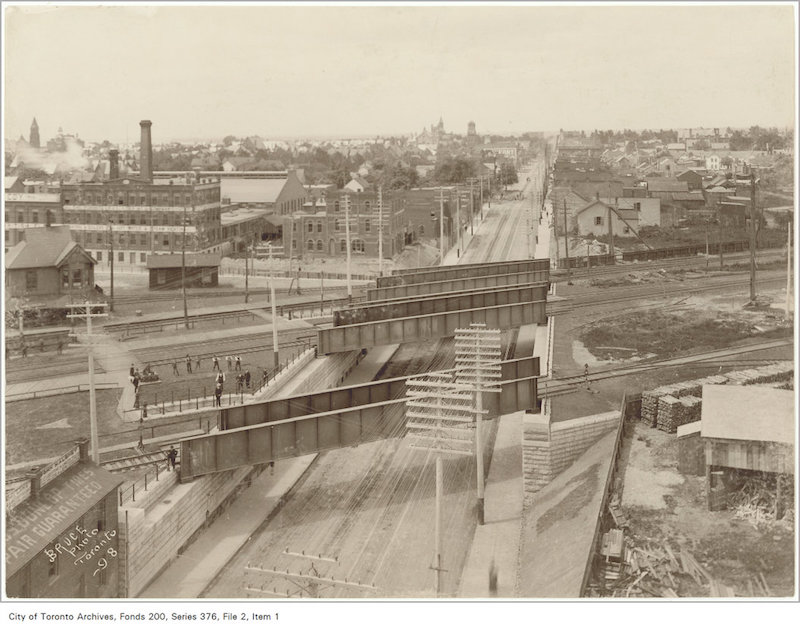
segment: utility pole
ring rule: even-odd
[[[786,296],[786,314],[787,318],[791,318],[790,308],[791,296],[791,281],[792,259],[792,223],[790,220],[787,226],[787,273]]]
[[[756,205],[756,182],[755,174],[751,168],[750,179],[750,193],[751,197],[750,218],[750,301],[755,303],[756,297],[756,283],[756,223],[757,216]]]
[[[708,223],[706,220],[705,235],[705,241],[706,253],[705,251],[706,259],[706,274],[709,269],[709,240]]]
[[[443,496],[442,454],[472,455],[474,442],[468,425],[472,423],[474,410],[472,393],[469,387],[454,382],[450,373],[430,373],[422,377],[417,377],[406,380],[406,417],[407,437],[410,441],[410,447],[435,452],[436,486],[434,548],[433,563],[430,567],[435,573],[435,591],[438,598],[442,592],[442,573],[448,571],[442,567],[441,524],[441,507]]]
[[[484,413],[483,406],[483,392],[494,392],[498,394],[501,390],[497,385],[502,377],[501,368],[501,331],[497,329],[488,329],[484,323],[472,323],[469,329],[457,329],[455,336],[455,352],[456,382],[474,390],[475,402],[475,441],[478,511],[478,524],[484,525],[484,492],[485,478],[483,458],[482,418]]]
[[[569,253],[568,221],[566,199],[564,198],[563,202],[564,216],[565,238],[565,250],[567,269],[568,285],[572,285],[571,278],[571,269]]]
[[[457,246],[457,257],[460,257],[462,250],[462,245],[460,213],[460,201],[461,197],[457,186],[456,189],[456,212]]]
[[[480,195],[479,199],[480,205],[479,207],[480,211],[480,217],[481,223],[483,220],[483,176],[479,177],[479,191]]]
[[[723,226],[722,209],[718,204],[717,208],[718,224],[718,246],[720,266],[720,271],[722,271],[724,263],[723,258]]]
[[[109,308],[113,313],[114,291],[114,252],[112,220],[109,217],[108,227],[109,226],[110,259],[110,303]]]
[[[475,178],[469,178],[470,186],[470,216],[469,220],[471,237],[474,233],[474,218],[475,214],[474,207],[474,196],[473,185]]]
[[[350,221],[349,210],[350,204],[349,195],[345,192],[344,196],[345,210],[346,253],[346,266],[347,288],[348,300],[352,300],[351,266],[351,252],[350,229]]]
[[[609,237],[609,253],[611,257],[611,264],[615,264],[615,258],[614,241],[613,228],[612,209],[609,205],[608,210],[608,217],[609,221],[608,225]]]
[[[181,253],[182,285],[183,308],[184,314],[184,323],[187,330],[189,329],[187,300],[186,287],[186,272],[185,259],[186,237],[186,206],[184,203],[183,214],[183,227]]]
[[[93,350],[92,317],[107,317],[108,315],[105,311],[106,303],[94,304],[87,302],[83,304],[72,304],[65,306],[71,310],[66,318],[86,318],[89,379],[90,427],[91,458],[95,464],[99,466],[99,448],[96,401],[95,384],[94,376],[95,366]],[[94,312],[92,308],[101,308],[103,312]],[[80,312],[83,308],[85,312]]]
[[[379,186],[378,191],[378,208],[379,212],[378,221],[378,231],[379,235],[378,246],[379,268],[379,276],[383,276],[383,211],[382,190],[382,186]]]
[[[443,187],[440,187],[440,246],[440,267],[444,262],[445,251],[444,253],[444,192]]]
[[[275,278],[272,260],[272,246],[271,241],[267,243],[269,260],[269,281],[272,321],[273,356],[273,369],[277,369],[279,364],[279,349],[278,342],[277,319],[275,284]]]
[[[250,254],[248,245],[246,245],[245,268],[245,303],[247,304],[249,301],[249,285],[248,281],[249,265],[249,258]]]

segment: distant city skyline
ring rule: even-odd
[[[84,6],[4,5],[4,138],[27,137],[34,115],[45,143],[60,127],[88,141],[137,142],[139,119],[153,120],[153,142],[258,135],[268,139],[397,136],[420,132],[443,116],[446,130],[465,135],[468,121],[476,121],[478,134],[519,134],[526,131],[752,126],[795,127],[796,42],[794,5],[635,6],[450,5],[438,6]]]

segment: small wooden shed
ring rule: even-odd
[[[185,262],[185,273],[186,287],[216,287],[218,284],[219,268],[221,261],[220,255],[215,253],[185,253],[185,261],[180,253],[151,255],[147,257],[147,267],[149,271],[149,289],[154,290],[175,289],[183,287],[183,267]]]

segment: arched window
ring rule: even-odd
[[[370,208],[371,205],[369,200],[366,200],[364,203],[365,210],[369,212]]]
[[[309,251],[313,251],[314,247],[314,241],[311,239],[310,238],[307,242],[307,248]]]
[[[321,240],[317,240],[316,247],[317,251],[323,251],[323,241]]]
[[[347,249],[346,242],[346,240],[342,239],[340,242],[340,249],[342,253],[346,253]]]

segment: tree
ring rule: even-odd
[[[518,180],[518,176],[514,164],[506,160],[505,162],[501,163],[499,175],[500,183],[504,185],[515,184]]]

